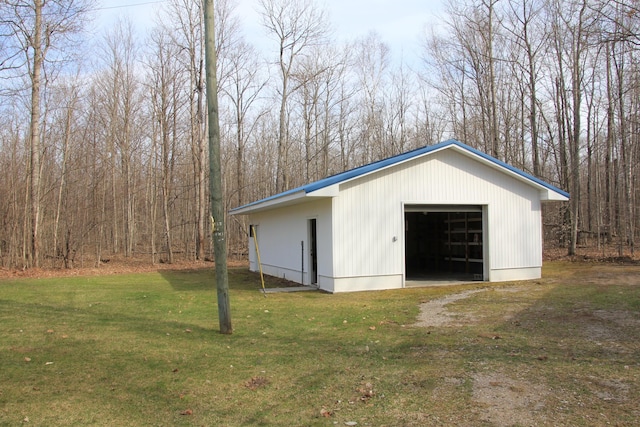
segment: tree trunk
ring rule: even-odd
[[[41,161],[40,156],[41,150],[40,127],[40,120],[41,108],[40,104],[41,90],[41,75],[43,64],[42,25],[42,18],[43,0],[34,0],[34,5],[35,21],[32,46],[33,50],[33,67],[31,71],[31,111],[30,134],[30,183],[31,211],[31,243],[30,264],[34,267],[39,267],[40,263],[40,243],[39,230],[40,204],[40,195]]]
[[[204,125],[203,99],[204,83],[202,80],[203,74],[203,61],[201,58],[199,66],[196,103],[197,101],[196,120],[194,132],[197,139],[197,177],[198,181],[197,186],[197,225],[196,248],[196,260],[202,260],[205,258],[205,235],[206,213],[206,146],[207,142],[203,131]]]
[[[63,141],[62,154],[61,175],[60,180],[54,225],[53,240],[53,250],[55,255],[57,256],[58,250],[58,234],[63,195],[67,171],[67,165],[69,154],[69,143],[71,136],[71,128],[75,106],[77,98],[75,92],[75,88],[73,88],[74,93],[71,94],[72,98],[69,105],[67,107],[64,134]]]

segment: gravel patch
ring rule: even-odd
[[[459,313],[449,311],[446,306],[451,303],[463,299],[467,298],[474,294],[486,291],[486,289],[474,289],[440,298],[424,303],[420,305],[420,313],[417,321],[416,326],[423,327],[458,326],[465,320],[467,321],[472,320],[469,315],[463,316]]]

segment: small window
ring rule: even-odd
[[[251,224],[249,226],[249,237],[254,237],[254,226],[255,225]]]

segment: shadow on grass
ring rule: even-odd
[[[192,293],[181,300],[174,295],[161,297],[146,292],[126,293],[114,300],[105,299],[99,304],[63,302],[55,304],[0,299],[0,318],[11,320],[5,327],[16,333],[0,339],[0,359],[6,363],[3,373],[4,390],[0,401],[7,404],[7,413],[0,412],[0,424],[15,425],[23,418],[2,418],[11,411],[19,415],[26,411],[34,423],[41,425],[122,425],[125,418],[129,425],[144,425],[155,419],[171,425],[180,424],[180,413],[191,406],[195,413],[215,412],[216,416],[238,421],[240,414],[254,426],[269,419],[263,406],[239,407],[231,401],[225,401],[229,408],[217,407],[210,403],[211,396],[233,394],[235,400],[242,401],[243,395],[253,399],[253,394],[245,390],[244,382],[267,367],[276,374],[273,402],[285,397],[289,402],[312,385],[318,391],[329,382],[336,366],[315,362],[300,375],[289,376],[310,353],[316,361],[327,351],[340,355],[343,345],[330,334],[299,333],[304,325],[277,333],[279,323],[287,320],[244,304],[242,319],[244,332],[230,337],[217,334],[214,324],[211,328],[202,326],[204,315],[191,313],[185,321],[176,320],[178,304],[194,296],[202,313],[209,312],[215,317],[214,303],[204,303],[201,297]],[[63,416],[55,412],[55,407],[74,409]],[[192,424],[203,425],[219,425],[210,420]],[[308,419],[294,424],[309,425]],[[284,302],[277,302],[282,314]],[[48,402],[45,408],[35,400]],[[194,399],[205,394],[207,399]],[[33,401],[33,409],[25,401]],[[298,317],[289,313],[289,319]]]
[[[222,353],[224,337],[216,333],[215,325],[205,327],[195,322],[165,319],[166,314],[158,314],[157,300],[137,311],[128,306],[107,302],[85,306],[48,304],[44,302],[24,302],[0,299],[0,319],[7,319],[5,326],[8,332],[0,341],[0,358],[3,362],[3,383],[0,387],[0,400],[19,415],[27,412],[37,425],[122,425],[126,419],[129,425],[143,425],[161,413],[170,419],[184,409],[180,394],[188,380],[182,372],[211,372],[206,354]],[[10,413],[0,410],[0,425],[18,425],[23,418],[9,419]],[[55,407],[75,409],[64,414],[56,412]],[[48,409],[41,409],[44,400]]]
[[[160,270],[159,273],[172,287],[175,291],[210,291],[216,289],[216,273],[214,268],[202,268],[204,269],[181,270]],[[259,273],[253,272],[244,267],[238,268],[229,268],[228,273],[229,289],[232,291],[262,291],[262,283]],[[265,276],[265,288],[278,288],[296,286],[300,284],[269,276]]]
[[[178,270],[160,270],[159,273],[171,286],[175,291],[210,291],[216,289],[216,273],[214,268],[204,268],[200,269]],[[229,283],[230,289],[247,290],[253,287],[257,289],[259,285],[259,276],[257,284],[253,283],[255,277],[251,278],[252,273],[240,268],[228,269]]]

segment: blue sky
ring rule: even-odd
[[[317,0],[317,5],[325,7],[329,14],[329,18],[334,28],[337,39],[341,41],[348,41],[365,36],[371,31],[376,31],[384,42],[390,46],[394,59],[404,58],[410,60],[418,55],[420,35],[423,33],[425,26],[437,26],[443,11],[444,0]],[[101,0],[102,10],[98,12],[98,30],[105,27],[119,15],[129,16],[134,24],[142,30],[151,25],[156,11],[162,6],[163,1],[145,0]],[[242,17],[243,30],[248,41],[257,45],[264,41],[264,33],[257,10],[258,0],[235,0],[237,4],[237,11]]]

